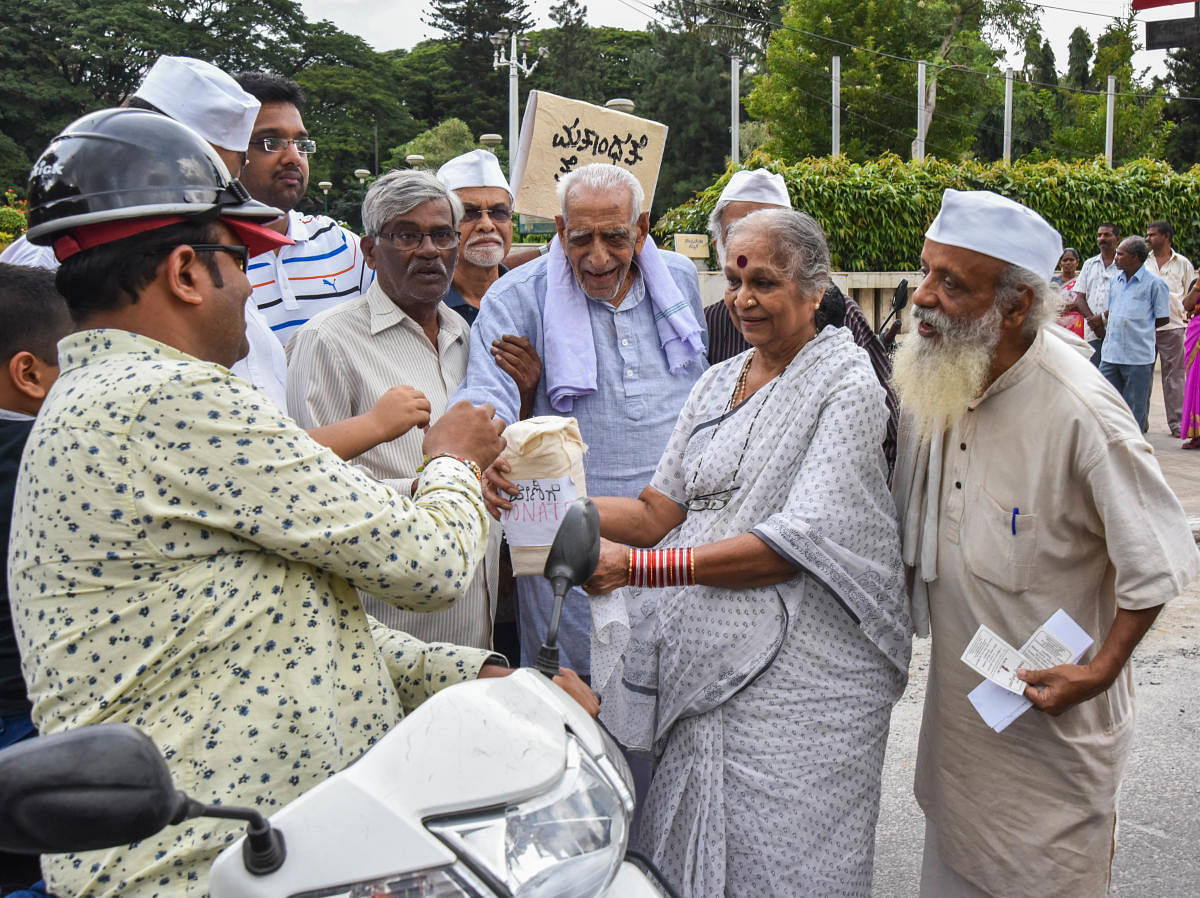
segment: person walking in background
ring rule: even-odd
[[[1194,277],[1182,301],[1187,326],[1184,341],[1184,352],[1185,382],[1181,415],[1181,436],[1184,441],[1181,448],[1191,450],[1200,449],[1200,355],[1200,315],[1197,310],[1200,303],[1200,282]]]
[[[1196,275],[1195,269],[1189,259],[1173,249],[1173,229],[1170,221],[1158,220],[1148,223],[1146,240],[1151,250],[1145,264],[1148,271],[1159,276],[1166,282],[1169,293],[1169,321],[1156,330],[1156,353],[1159,364],[1167,424],[1172,436],[1180,437],[1185,373],[1184,333],[1186,325],[1184,317],[1183,298]]]
[[[1116,249],[1115,264],[1120,271],[1110,284],[1105,338],[1103,344],[1100,371],[1121,394],[1144,433],[1148,431],[1148,408],[1154,367],[1155,331],[1169,320],[1169,295],[1166,283],[1147,269],[1145,263],[1149,253],[1149,245],[1142,238],[1134,236],[1124,239]]]
[[[1096,241],[1100,252],[1083,263],[1074,290],[1076,308],[1085,319],[1084,338],[1093,348],[1092,363],[1099,367],[1102,357],[1101,350],[1105,333],[1105,314],[1107,310],[1109,285],[1118,271],[1115,262],[1116,247],[1120,239],[1120,232],[1116,225],[1110,222],[1099,224]]]

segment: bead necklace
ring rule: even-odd
[[[771,393],[780,381],[790,365],[790,359],[788,364],[773,378],[747,429],[747,433],[731,479],[732,487],[712,493],[696,496],[688,500],[687,507],[688,511],[720,510],[728,504],[734,492],[739,489],[738,476],[759,415],[768,403]],[[756,351],[752,348],[749,353],[721,419],[713,428],[707,446],[711,445],[724,420],[735,407],[745,400],[746,383],[751,363]],[[689,488],[689,492],[694,489],[703,458],[703,453],[697,463]]]

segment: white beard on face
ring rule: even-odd
[[[939,337],[925,338],[914,328],[901,343],[894,358],[892,383],[900,399],[902,409],[923,443],[954,425],[966,413],[967,404],[983,393],[1000,335],[1001,311],[994,305],[984,316],[969,322],[961,322],[937,310],[918,308],[912,313],[915,320],[925,322],[938,331]]]
[[[466,262],[479,267],[488,268],[496,266],[503,260],[505,253],[502,245],[497,245],[489,241],[484,245],[480,245],[470,240],[462,249],[462,257]]]

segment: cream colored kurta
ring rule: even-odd
[[[1026,354],[978,399],[944,442],[936,579],[929,584],[933,650],[917,759],[916,796],[926,815],[938,824],[944,861],[978,886],[997,896],[1082,896],[1103,894],[1107,887],[1116,798],[1133,735],[1133,690],[1128,665],[1108,691],[1053,718],[1032,708],[999,735],[985,725],[966,698],[981,680],[959,657],[981,623],[1017,647],[1059,607],[1067,612],[1095,639],[1088,661],[1106,637],[1118,608],[1146,609],[1173,599],[1200,570],[1200,560],[1185,515],[1119,395],[1079,353],[1048,331],[1042,331]],[[911,476],[912,457],[903,449],[896,480]]]
[[[385,391],[396,385],[408,385],[423,393],[431,405],[431,422],[445,414],[450,398],[465,375],[469,348],[469,329],[462,317],[441,303],[438,308],[438,344],[435,348],[419,324],[391,301],[376,279],[364,294],[315,316],[294,335],[288,345],[288,407],[295,418],[304,428],[331,424],[368,411]],[[499,527],[489,527],[489,550],[461,601],[436,613],[419,613],[398,608],[363,593],[365,610],[387,626],[428,641],[491,648],[499,548]],[[355,464],[376,479],[386,480],[401,492],[409,489],[423,461],[422,444],[425,432],[415,427],[394,440],[380,444],[354,459]]]

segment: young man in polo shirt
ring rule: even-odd
[[[357,233],[341,227],[329,216],[299,213],[296,208],[305,195],[309,177],[308,155],[317,149],[301,119],[305,96],[298,84],[284,77],[258,72],[244,72],[235,77],[240,86],[262,103],[249,143],[247,162],[240,179],[253,198],[287,213],[269,227],[293,239],[295,244],[251,259],[248,270],[255,302],[281,344],[286,345],[292,334],[311,317],[363,292],[370,284],[374,273],[365,265]]]

